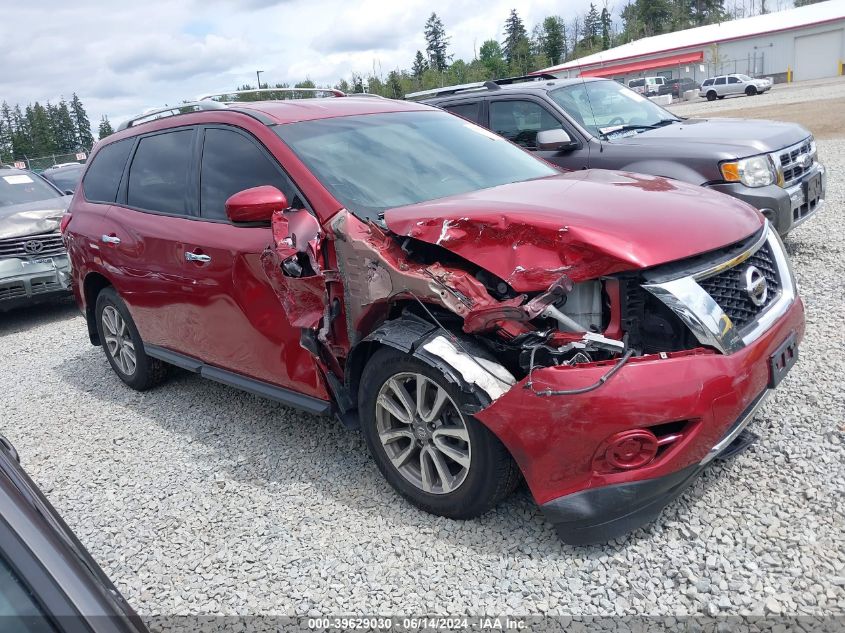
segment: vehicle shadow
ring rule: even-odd
[[[488,514],[471,521],[458,521],[434,516],[416,509],[394,492],[378,471],[359,432],[347,430],[333,418],[310,415],[204,379],[175,368],[166,383],[143,394],[128,389],[114,375],[99,350],[93,349],[66,360],[54,370],[67,386],[102,402],[103,410],[149,422],[207,449],[193,451],[200,462],[196,470],[258,487],[270,488],[275,496],[300,495],[303,488],[314,492],[315,503],[326,503],[326,496],[347,508],[348,520],[343,523],[350,526],[376,515],[393,530],[411,532],[491,556],[513,555],[544,559],[593,559],[623,550],[629,545],[667,529],[666,524],[683,525],[693,506],[705,492],[706,481],[700,480],[656,522],[608,545],[572,547],[562,543],[533,500],[524,483],[511,496]],[[138,430],[139,439],[145,435],[143,429]]]
[[[68,297],[54,299],[32,305],[19,307],[5,312],[0,311],[0,336],[15,333],[24,332],[33,328],[78,316],[79,312],[72,297],[68,294]]]

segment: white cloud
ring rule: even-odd
[[[441,17],[451,38],[449,53],[468,60],[486,38],[502,39],[503,22],[515,4],[529,30],[546,15],[562,14],[566,22],[589,7],[589,0],[533,0],[514,4],[513,0],[362,0],[353,4],[339,0],[148,0],[142,3],[116,0],[40,0],[36,3],[4,3],[0,25],[0,98],[18,104],[67,98],[75,91],[84,102],[93,125],[106,113],[115,123],[147,108],[175,102],[203,93],[230,90],[243,83],[255,83],[255,70],[263,70],[262,81],[291,83],[307,77],[321,84],[333,84],[352,73],[388,72],[393,69],[409,68],[416,50],[424,48],[423,25],[433,10]]]

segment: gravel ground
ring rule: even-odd
[[[770,91],[753,97],[739,96],[733,96],[713,102],[698,98],[689,102],[680,102],[669,107],[671,111],[682,116],[704,116],[734,109],[802,103],[813,103],[821,100],[840,99],[845,97],[845,77],[810,81],[787,84],[775,84]]]
[[[156,390],[141,395],[122,386],[99,350],[89,345],[83,321],[68,303],[0,316],[2,430],[18,447],[22,462],[129,601],[142,614],[512,613],[611,614],[845,614],[845,482],[843,292],[845,241],[841,219],[845,203],[845,140],[819,142],[820,153],[831,170],[828,208],[789,237],[789,247],[808,312],[807,331],[799,362],[750,428],[762,436],[756,447],[727,464],[717,463],[654,523],[621,541],[601,547],[577,548],[561,544],[523,489],[479,521],[456,522],[423,514],[398,498],[379,475],[359,435],[342,430],[333,420],[309,416],[183,373]]]

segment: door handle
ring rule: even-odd
[[[203,254],[198,254],[191,252],[184,252],[185,260],[191,262],[199,262],[206,263],[211,261],[211,257],[207,255]]]
[[[121,239],[119,237],[112,235],[102,235],[100,240],[104,243],[115,245],[119,245],[121,243]]]

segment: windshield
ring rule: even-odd
[[[577,122],[594,135],[612,138],[614,131],[631,126],[637,126],[646,129],[679,120],[673,114],[655,104],[647,98],[621,85],[616,81],[587,81],[563,87],[549,92],[549,96]]]
[[[735,75],[735,76],[744,82],[748,82],[753,81],[752,78],[746,75],[742,74]]]
[[[277,126],[275,130],[340,203],[361,217],[374,219],[385,209],[412,204],[510,183],[552,176],[559,172],[495,134],[456,116],[440,111],[415,111],[340,117]]]
[[[61,194],[37,176],[23,172],[4,173],[0,170],[0,207],[16,205],[61,197]]]
[[[63,168],[47,174],[42,174],[62,191],[74,191],[78,185],[83,169],[83,165],[78,165],[80,166]]]

